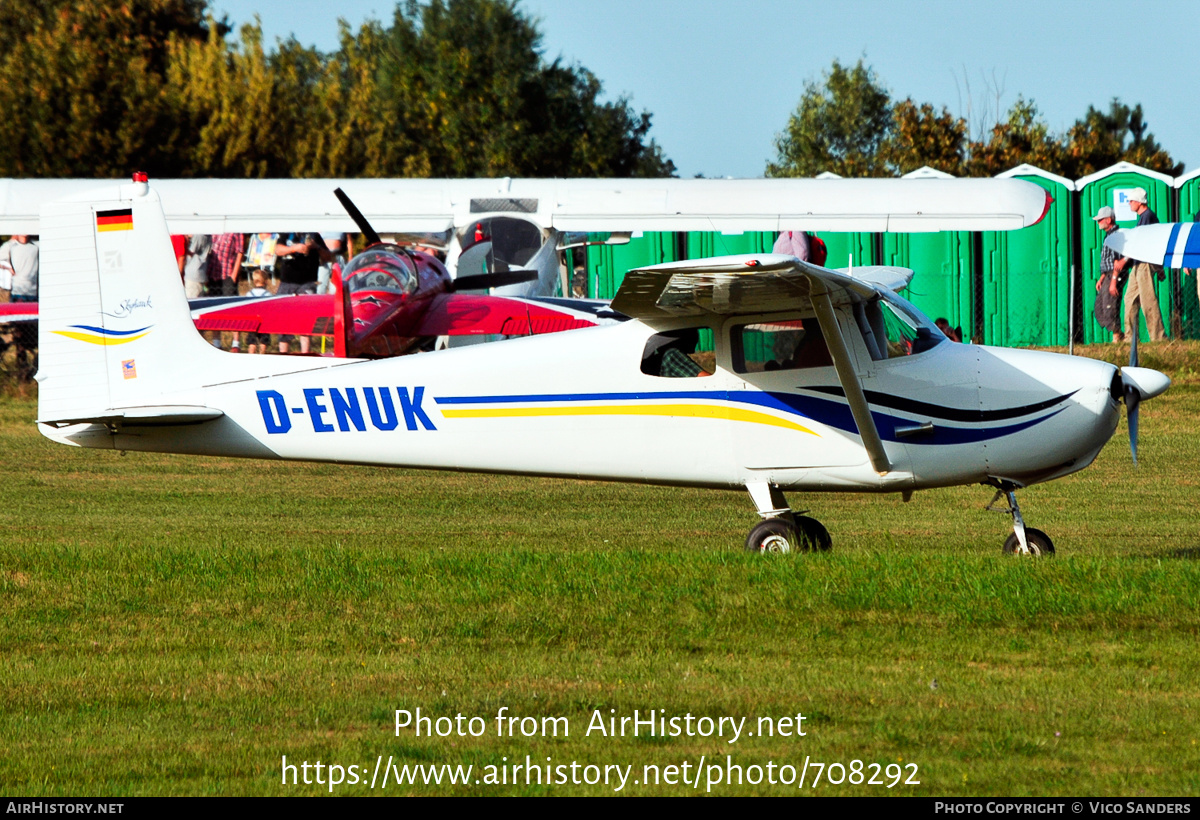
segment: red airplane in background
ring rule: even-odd
[[[431,254],[384,242],[340,189],[334,191],[367,239],[368,247],[332,275],[334,294],[295,295],[254,298],[236,297],[192,300],[193,319],[198,330],[333,337],[333,355],[345,358],[383,358],[413,352],[440,336],[537,335],[592,326],[621,318],[603,303],[581,300],[501,297],[458,292],[462,290],[483,290],[536,279],[536,271],[507,271],[452,278],[444,265]],[[0,303],[0,324],[37,321],[37,303]]]

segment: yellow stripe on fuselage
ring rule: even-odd
[[[68,331],[51,331],[55,334],[76,340],[98,345],[107,346],[119,345],[129,343],[148,335],[148,332],[129,337],[115,338],[117,337],[103,337],[90,334]]]
[[[811,429],[787,420],[753,410],[720,406],[692,404],[653,404],[649,405],[616,405],[475,409],[441,409],[442,415],[447,418],[484,418],[597,415],[637,415],[706,418],[764,424],[816,435]]]

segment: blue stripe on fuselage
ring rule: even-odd
[[[437,397],[433,400],[439,405],[563,403],[641,400],[669,400],[692,399],[733,402],[758,406],[816,421],[827,426],[857,435],[858,430],[848,405],[821,397],[787,393],[755,391],[648,391],[619,393],[537,394],[514,395]],[[944,445],[970,443],[994,439],[1027,429],[1063,411],[1061,409],[1032,420],[996,427],[973,426],[953,427],[938,422],[931,433],[922,437],[905,439],[905,444],[922,445]],[[872,415],[881,438],[887,441],[900,441],[895,429],[913,426],[914,420],[872,410]]]

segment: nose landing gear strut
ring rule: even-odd
[[[985,509],[990,511],[1008,514],[1012,516],[1014,532],[1008,536],[1003,547],[1004,553],[1040,556],[1053,556],[1055,551],[1052,541],[1046,533],[1036,528],[1026,527],[1015,496],[1016,484],[998,481],[992,485],[997,487],[996,493]],[[995,506],[1002,499],[1006,501],[1007,507]]]

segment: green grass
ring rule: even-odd
[[[5,478],[0,526],[0,792],[7,795],[298,794],[326,792],[325,786],[280,786],[280,759],[373,767],[379,754],[398,763],[486,765],[518,761],[607,764],[664,766],[730,755],[739,765],[812,761],[919,764],[919,787],[821,786],[817,794],[1022,795],[1178,795],[1200,791],[1200,657],[1199,443],[1200,349],[1170,345],[1153,352],[1178,381],[1168,394],[1142,406],[1141,468],[1132,470],[1123,429],[1088,471],[1020,493],[1026,519],[1054,537],[1059,557],[1038,562],[1000,554],[1009,521],[982,510],[992,492],[983,486],[919,493],[906,505],[895,496],[817,495],[793,499],[829,526],[836,546],[830,555],[753,556],[740,549],[755,516],[744,494],[612,484],[87,451],[50,444],[32,426],[35,403],[21,396],[0,400],[0,450]],[[584,737],[596,709],[739,717],[805,715],[806,738]],[[484,737],[419,738],[393,729],[394,710],[420,708],[424,714],[487,718]],[[516,716],[566,716],[572,733],[568,738],[499,738],[492,719],[502,705]],[[606,785],[525,786],[408,787],[412,793],[611,794]],[[764,784],[716,788],[716,793],[789,794],[794,788]],[[626,793],[687,794],[691,786],[633,786]],[[338,794],[371,793],[360,785],[339,787]]]

